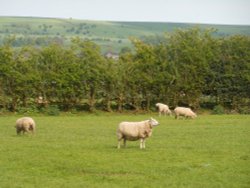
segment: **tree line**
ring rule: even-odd
[[[165,33],[158,43],[152,43],[134,38],[130,39],[133,45],[133,49],[127,48],[121,50],[119,60],[115,60],[104,57],[101,52],[100,46],[89,40],[85,40],[76,37],[71,39],[71,44],[66,46],[56,42],[47,46],[39,48],[35,46],[27,45],[17,48],[10,46],[16,40],[12,37],[0,46],[0,110],[17,111],[23,108],[31,108],[41,109],[56,106],[63,111],[75,110],[92,112],[96,110],[115,111],[133,110],[138,111],[142,110],[149,111],[155,109],[155,103],[160,102],[167,104],[172,108],[176,106],[188,106],[196,110],[203,108],[211,109],[219,105],[226,109],[242,113],[250,113],[250,36],[237,35],[219,38],[213,36],[214,29],[202,30],[198,28],[183,30],[177,30],[172,33]],[[38,102],[39,98],[43,102]]]

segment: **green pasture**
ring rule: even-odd
[[[178,29],[186,29],[196,27],[204,29],[211,28],[215,28],[217,31],[214,36],[237,35],[250,35],[250,26],[244,25],[214,25],[200,24],[180,23],[148,22],[124,22],[83,20],[71,18],[66,18],[62,19],[58,18],[25,17],[16,17],[0,16],[0,45],[4,43],[4,38],[13,35],[24,40],[30,40],[43,37],[51,37],[49,38],[57,37],[61,38],[64,42],[66,44],[70,43],[70,38],[74,37],[78,37],[92,40],[102,47],[102,53],[109,52],[114,52],[119,53],[122,47],[131,47],[132,45],[129,39],[131,37],[135,37],[139,38],[147,36],[151,36],[162,35],[168,32],[172,32]]]
[[[15,121],[19,116],[0,116],[0,188],[35,188],[92,187],[150,187],[154,188],[163,187],[215,188],[219,187],[234,188],[250,187],[250,115],[202,115],[194,120],[176,120],[172,117],[158,117],[155,113],[144,115],[132,115],[114,114],[61,116],[54,117],[50,116],[33,116],[37,124],[37,133],[33,135],[25,135],[17,136],[14,127]],[[151,116],[160,122],[159,126],[154,129],[152,137],[147,140],[145,150],[139,150],[139,142],[127,142],[127,148],[117,149],[116,130],[118,123],[123,120],[132,121],[145,120]]]

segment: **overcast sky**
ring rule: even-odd
[[[237,24],[250,25],[250,0],[0,0],[0,16],[22,16],[45,17],[70,18],[90,20],[123,21],[142,21],[175,22],[203,23],[224,24]]]

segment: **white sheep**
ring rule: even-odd
[[[160,103],[156,103],[156,108],[157,106],[159,111],[159,115],[160,117],[163,112],[166,117],[167,113],[169,115],[173,114],[172,113],[168,106],[169,105],[167,105]]]
[[[192,119],[198,116],[189,108],[185,107],[176,107],[174,110],[176,120],[179,116],[184,116],[186,118],[192,118]]]
[[[139,122],[121,122],[118,127],[117,131],[118,141],[118,149],[120,149],[120,143],[123,138],[124,144],[124,148],[126,145],[126,140],[133,141],[139,140],[140,138],[140,149],[146,148],[145,147],[145,140],[146,138],[151,136],[152,134],[152,128],[160,124],[153,118],[149,118],[151,119]]]
[[[27,133],[31,132],[34,133],[35,131],[36,126],[35,122],[32,118],[28,117],[21,117],[23,118],[19,118],[16,122],[15,129],[16,127],[16,133],[19,134],[22,132],[24,135],[25,131]]]

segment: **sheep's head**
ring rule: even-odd
[[[194,113],[191,117],[193,119],[197,117],[198,116]]]
[[[149,121],[149,123],[150,123],[152,127],[159,125],[159,122],[151,117]]]

